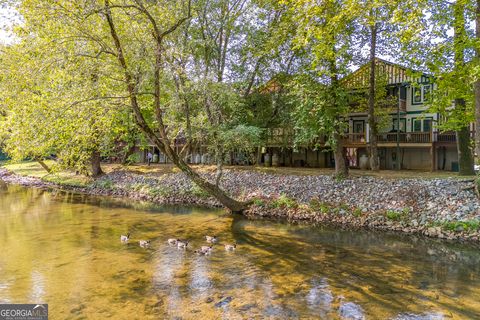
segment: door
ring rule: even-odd
[[[365,121],[363,120],[354,120],[353,123],[353,134],[354,132],[353,138],[353,142],[364,142],[365,140],[364,132],[365,128]]]

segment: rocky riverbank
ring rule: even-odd
[[[244,213],[251,218],[272,218],[285,219],[291,222],[305,221],[310,223],[329,224],[351,228],[367,228],[381,230],[391,230],[409,233],[419,233],[433,237],[468,240],[480,242],[480,203],[475,193],[473,179],[466,180],[450,178],[434,179],[387,179],[368,177],[356,177],[338,181],[327,175],[305,176],[269,174],[248,170],[226,170],[221,186],[236,197],[245,200],[253,200],[253,205]],[[84,187],[62,186],[36,178],[19,176],[0,168],[0,179],[8,183],[37,187],[57,188],[97,195],[105,195],[123,197],[154,202],[160,204],[190,204],[219,207],[219,203],[195,185],[183,173],[169,173],[157,175],[144,174],[121,170],[112,172]],[[206,173],[207,178],[214,180],[214,173]]]

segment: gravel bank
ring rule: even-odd
[[[339,181],[330,176],[302,176],[270,174],[243,170],[226,170],[222,182],[223,188],[240,199],[257,199],[245,215],[254,218],[279,218],[291,221],[308,221],[318,223],[326,223],[355,228],[368,228],[399,231],[411,233],[420,233],[434,237],[480,241],[480,203],[475,193],[473,180],[449,179],[386,179],[367,177],[357,177]],[[60,186],[35,178],[18,176],[0,168],[0,179],[6,182],[37,187],[52,187],[99,195],[110,195],[162,203],[193,204],[220,207],[219,203],[190,182],[188,178],[181,173],[164,174],[159,176],[139,174],[126,171],[116,171],[102,177],[87,187],[70,187]],[[210,179],[214,179],[213,173],[205,175]]]

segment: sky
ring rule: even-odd
[[[14,20],[16,15],[14,10],[9,8],[0,7],[0,44],[8,44],[12,42],[13,41],[13,37],[10,31],[8,30],[11,28],[13,20]]]

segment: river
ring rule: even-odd
[[[156,207],[149,204],[0,184],[0,303],[49,303],[50,319],[359,319],[480,319],[480,249],[471,246],[412,236],[364,231],[348,231],[267,221],[249,221],[240,216],[225,215],[223,211],[184,207]],[[217,235],[219,239],[210,256],[198,256],[192,251],[205,244],[204,235]],[[167,244],[167,238],[190,239],[189,249],[181,250]],[[222,243],[238,243],[235,252],[225,252]],[[120,243],[120,234],[132,233],[128,244]],[[152,240],[149,249],[138,246],[139,239]]]

